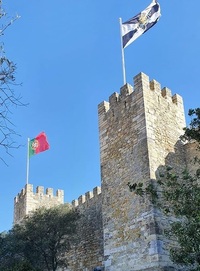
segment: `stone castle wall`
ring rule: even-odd
[[[142,198],[129,191],[127,183],[143,182],[145,186],[151,179],[156,180],[160,168],[164,165],[172,165],[177,171],[181,171],[186,167],[194,172],[195,167],[190,159],[197,153],[195,144],[182,144],[179,139],[184,127],[186,126],[182,98],[176,94],[172,96],[170,89],[161,86],[155,79],[150,81],[147,75],[141,73],[134,77],[134,87],[127,84],[120,89],[120,93],[113,93],[109,98],[109,102],[105,101],[98,105],[101,173],[101,187],[94,188],[92,192],[88,192],[72,202],[72,207],[78,209],[82,215],[78,230],[80,241],[67,255],[69,262],[69,271],[92,271],[98,266],[107,271],[169,271],[174,270],[169,259],[168,247],[170,243],[164,238],[163,231],[167,223],[166,219],[153,207],[147,198]],[[54,197],[53,192],[50,188],[45,195],[42,187],[38,187],[34,194],[32,185],[27,185],[15,199],[15,223],[19,222],[24,216],[41,206],[49,207],[63,203],[64,192],[59,189]]]
[[[46,193],[44,193],[44,187],[40,186],[39,185],[36,189],[36,193],[34,193],[32,184],[26,184],[25,188],[23,188],[19,194],[15,197],[14,202],[14,224],[18,223],[27,215],[37,209],[41,207],[47,207],[47,208],[55,206],[64,203],[64,191],[62,190],[58,190],[56,191],[56,195],[54,196],[52,188],[48,188],[46,189]]]
[[[150,178],[155,179],[157,171],[161,165],[169,164],[174,167],[180,172],[185,167],[185,155],[183,145],[180,140],[180,135],[184,134],[183,128],[186,127],[184,110],[182,97],[177,94],[172,96],[171,90],[165,87],[161,89],[161,85],[155,80],[149,81],[149,77],[142,73],[135,77],[134,82],[134,88],[135,90],[143,88],[143,95],[145,111],[145,119],[146,123],[147,139],[150,167]]]
[[[103,262],[103,238],[102,215],[101,188],[96,186],[93,190],[82,195],[76,200],[73,200],[71,204],[73,208],[75,208],[80,212],[81,216],[78,227],[79,242],[67,255],[69,266],[69,271],[92,271],[96,267],[101,267]],[[27,184],[23,190],[15,197],[14,202],[14,224],[20,223],[24,217],[40,207],[44,207],[48,208],[62,204],[64,204],[64,190],[57,190],[54,197],[52,188],[47,188],[44,194],[44,187],[40,186],[36,187],[36,192],[34,193],[32,184]]]
[[[196,172],[196,171],[199,167],[200,155],[200,148],[199,144],[196,143],[198,142],[193,141],[188,143],[183,147],[185,147],[186,157],[186,162],[187,168],[191,174],[197,173]],[[195,163],[195,161],[197,157],[197,161]]]
[[[148,201],[148,199],[140,198],[129,192],[127,187],[127,183],[143,182],[144,184],[148,183],[150,179],[156,179],[156,173],[161,165],[165,165],[170,152],[170,163],[175,166],[181,167],[185,167],[184,152],[179,151],[179,137],[182,133],[185,122],[182,99],[179,95],[172,96],[170,90],[166,88],[161,90],[160,84],[153,79],[150,83],[148,75],[141,73],[134,78],[134,89],[128,84],[121,88],[120,94],[115,93],[109,97],[109,102],[104,102],[99,105],[100,152],[101,162],[102,186],[102,208],[104,239],[104,249],[105,271],[145,270],[151,268],[156,271],[169,265],[169,259],[168,254],[165,249],[166,240],[162,239],[162,228],[163,220],[156,212]]]
[[[95,187],[92,192],[87,192],[86,194],[81,196],[76,200],[72,201],[73,207],[80,211],[81,217],[78,228],[78,233],[80,240],[77,246],[73,249],[67,254],[67,258],[69,261],[69,271],[93,271],[95,267],[102,267],[103,257],[103,238],[102,215],[102,206],[101,199],[102,201],[101,187]]]

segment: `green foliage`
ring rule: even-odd
[[[189,140],[193,139],[199,142],[200,142],[200,108],[195,108],[197,109],[190,109],[188,114],[191,118],[190,126],[185,128],[184,127],[185,133],[182,137],[181,136],[182,140]]]
[[[22,243],[20,239],[11,231],[9,233],[5,233],[5,232],[0,234],[0,270],[3,271],[39,271],[32,268],[28,262],[23,258],[22,251]]]
[[[20,266],[30,268],[29,270],[38,271],[54,271],[62,267],[67,267],[67,260],[65,255],[77,241],[77,223],[79,218],[79,214],[67,205],[61,205],[58,207],[51,208],[49,209],[41,208],[35,211],[31,216],[26,218],[23,224],[14,226],[12,230],[7,233],[6,236],[1,238],[0,248],[0,270],[4,270],[2,268],[18,268],[15,266]]]
[[[155,207],[161,209],[166,216],[174,218],[167,231],[168,236],[173,240],[175,240],[177,245],[170,250],[170,255],[173,262],[181,266],[187,266],[187,270],[196,271],[200,271],[200,165],[200,159],[194,156],[194,162],[196,165],[196,172],[191,175],[186,169],[181,174],[177,174],[170,165],[160,169],[158,180],[151,180],[145,188],[142,184],[128,183],[130,191],[140,196],[148,196]],[[185,141],[195,140],[200,143],[200,108],[188,111],[192,119],[189,127],[184,129],[186,133],[180,138]]]

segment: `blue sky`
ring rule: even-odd
[[[97,106],[101,101],[106,100],[114,92],[118,92],[123,83],[121,59],[119,16],[124,21],[129,19],[144,9],[150,4],[151,0],[99,0],[60,0],[56,1],[50,0],[35,1],[31,0],[7,0],[2,4],[10,17],[17,13],[22,17],[6,30],[3,40],[7,56],[17,64],[16,80],[23,85],[16,88],[16,93],[21,93],[23,100],[29,106],[18,108],[12,108],[11,120],[15,125],[15,130],[22,136],[15,139],[24,146],[11,152],[13,157],[6,156],[0,149],[0,153],[9,165],[9,167],[0,162],[1,178],[0,205],[0,231],[7,230],[12,227],[13,215],[13,199],[26,183],[26,175],[27,137],[33,138],[42,131],[46,132],[50,146],[50,150],[32,157],[30,163],[30,177],[29,182],[35,187],[39,185],[65,190],[65,201],[70,202],[96,186],[100,185],[100,172]],[[189,1],[183,0],[160,0],[162,16],[159,22],[151,29],[125,49],[125,55],[127,82],[133,84],[133,77],[141,71],[160,82],[162,86],[170,88],[173,94],[177,93],[184,97],[186,114],[189,108],[199,107],[200,97],[199,83],[200,75],[199,65],[200,61],[200,21],[199,17],[200,1],[196,0]]]

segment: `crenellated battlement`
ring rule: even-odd
[[[25,189],[23,188],[19,194],[18,192],[18,195],[14,198],[14,202],[18,202],[23,196],[24,198],[25,193]]]
[[[124,85],[124,86],[120,88],[120,93],[116,92],[113,93],[109,98],[109,102],[103,101],[103,102],[99,104],[98,109],[99,114],[104,113],[110,110],[114,110],[116,106],[120,103],[123,103],[126,99],[127,101],[127,96],[132,96],[131,98],[136,102],[142,97],[138,94],[142,91],[147,93],[148,96],[148,92],[153,92],[163,99],[159,99],[160,104],[161,102],[165,103],[166,101],[171,102],[171,106],[175,105],[179,106],[183,106],[183,101],[181,96],[177,94],[173,95],[172,94],[170,89],[166,87],[161,88],[161,84],[154,79],[150,81],[148,76],[147,75],[143,73],[139,73],[138,75],[134,77],[134,88],[129,84],[128,83]]]
[[[164,87],[162,88],[160,83],[154,79],[150,81],[149,76],[143,73],[140,73],[134,77],[134,87],[126,83],[120,90],[120,93],[114,92],[109,98],[109,102],[104,101],[100,103],[98,108],[100,132],[99,134],[100,138],[101,159],[105,163],[109,162],[108,155],[108,148],[110,149],[111,157],[119,158],[121,156],[122,144],[127,145],[130,149],[133,146],[138,147],[140,142],[145,141],[140,144],[147,144],[149,149],[152,148],[152,152],[154,159],[149,159],[149,154],[146,154],[150,164],[146,171],[148,171],[150,167],[151,174],[151,178],[155,178],[155,170],[158,165],[164,163],[166,155],[170,152],[174,152],[174,145],[182,133],[185,126],[185,117],[182,97],[177,94],[172,95],[171,89]],[[163,158],[159,153],[158,145],[163,150]],[[132,127],[132,132],[126,134],[126,131],[130,131],[130,127]],[[119,145],[115,153],[115,145]],[[117,139],[120,141],[116,143]]]
[[[25,188],[23,188],[19,194],[14,198],[14,202],[16,203],[22,199],[28,193],[36,196],[53,197],[60,198],[58,199],[64,200],[64,191],[59,189],[57,190],[55,196],[54,193],[53,188],[46,188],[45,193],[44,191],[44,187],[42,186],[37,186],[36,188],[36,192],[34,193],[33,185],[31,184],[26,184]]]
[[[93,191],[89,191],[87,192],[83,195],[82,195],[76,199],[72,201],[72,206],[75,207],[79,206],[85,203],[87,203],[92,199],[98,199],[100,194],[101,194],[101,187],[98,186],[94,188]]]
[[[40,207],[45,207],[47,208],[55,206],[64,203],[64,191],[62,190],[57,190],[55,196],[52,188],[47,188],[44,192],[44,187],[42,186],[38,186],[36,187],[36,191],[34,193],[33,185],[31,184],[26,184],[26,185],[21,191],[14,199],[14,223],[18,223],[27,215],[31,212]]]

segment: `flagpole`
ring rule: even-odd
[[[123,82],[125,86],[126,83],[126,79],[125,64],[124,51],[123,44],[122,29],[122,20],[123,19],[119,18],[120,28],[121,42],[121,46],[122,60],[122,64],[123,78]]]
[[[29,146],[30,138],[28,138],[28,142],[27,151],[27,171],[26,180],[26,184],[28,184],[29,178]]]

